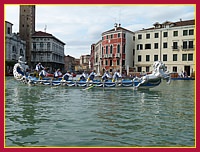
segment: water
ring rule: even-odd
[[[13,146],[17,147],[22,146],[32,147],[36,146],[65,147],[80,147],[112,146],[127,147],[180,147],[184,146],[188,147],[195,146],[195,87],[195,81],[172,81],[169,86],[164,82],[159,86],[149,90],[117,89],[111,89],[95,88],[88,90],[84,90],[77,88],[37,86],[30,86],[17,82],[11,77],[6,77],[5,102],[5,145],[8,147]]]

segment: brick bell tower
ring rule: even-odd
[[[30,68],[31,66],[31,42],[32,34],[35,33],[35,5],[20,5],[19,23],[19,34],[21,39],[25,41],[26,41],[26,51],[25,59]]]

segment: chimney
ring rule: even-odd
[[[115,30],[116,32],[117,29],[117,23],[114,24]]]

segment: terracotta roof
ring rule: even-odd
[[[36,31],[36,32],[32,34],[32,36],[36,36],[37,38],[37,36],[48,37],[53,37],[53,35],[45,32],[40,31]]]
[[[116,27],[116,30],[115,29],[114,27],[113,29],[103,32],[102,35],[106,33],[113,32],[119,30],[126,31],[133,33],[134,33],[134,32],[121,27]]]
[[[187,20],[183,21],[181,20],[177,22],[173,22],[167,21],[161,24],[157,22],[154,24],[154,26],[159,25],[173,25],[170,27],[177,27],[182,26],[195,25],[195,20],[194,19],[192,20]],[[155,27],[154,27],[149,28],[140,30],[138,31],[151,30],[155,29]],[[156,30],[157,29],[164,28],[162,27],[156,27]]]
[[[46,37],[53,38],[60,42],[64,45],[66,44],[60,40],[59,39],[55,37],[51,34],[44,32],[40,31],[36,31],[36,32],[32,34],[32,37]]]

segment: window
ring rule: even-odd
[[[189,41],[189,48],[194,48],[193,43],[193,41]]]
[[[108,39],[108,35],[107,34],[106,39]]]
[[[120,33],[118,33],[118,39],[120,37]]]
[[[182,61],[187,61],[187,54],[182,54]]]
[[[163,61],[167,61],[167,55],[165,53],[163,56]]]
[[[193,54],[188,54],[188,61],[193,61]]]
[[[168,37],[168,32],[164,32],[163,37]]]
[[[183,49],[187,49],[187,41],[183,41]]]
[[[117,63],[117,65],[120,65],[120,60],[118,58]]]
[[[108,60],[105,60],[105,65],[108,65]]]
[[[125,45],[123,45],[123,52],[121,52],[125,54]]]
[[[178,36],[178,31],[174,31],[173,34],[174,37]]]
[[[142,35],[140,33],[138,36],[138,39],[142,39]]]
[[[106,46],[106,54],[108,54],[108,46]]]
[[[112,54],[113,48],[112,44],[110,47],[110,54]]]
[[[102,40],[104,40],[104,37],[102,37]]]
[[[149,66],[146,67],[146,72],[149,72]]]
[[[194,35],[194,30],[192,29],[190,30],[189,31],[189,35]]]
[[[176,49],[174,50],[178,49],[178,42],[173,42],[173,49]]]
[[[138,62],[141,62],[142,58],[142,56],[140,55],[138,55]]]
[[[183,36],[187,36],[188,34],[188,30],[183,30]]]
[[[151,49],[151,44],[145,44],[145,49]]]
[[[122,60],[122,66],[125,66],[125,60]]]
[[[112,33],[110,37],[111,37],[112,40],[113,36]]]
[[[135,36],[133,36],[133,41],[135,41]]]
[[[159,33],[154,33],[154,38],[159,38]]]
[[[123,35],[123,38],[127,37],[126,36],[125,32]]]
[[[163,44],[163,48],[167,48],[167,42],[164,42]]]
[[[120,53],[120,45],[118,43],[117,48],[117,53]]]
[[[9,26],[7,29],[7,34],[11,34],[11,30]]]
[[[154,49],[158,49],[158,43],[154,43]]]
[[[34,41],[33,46],[33,50],[36,50],[36,43]]]
[[[50,50],[50,42],[48,42],[47,45],[47,50]]]
[[[112,60],[110,60],[110,66],[112,66]]]
[[[142,68],[140,67],[138,67],[138,72],[142,72]]]
[[[43,42],[40,42],[40,48],[43,48],[44,44],[43,46]]]
[[[150,39],[150,34],[146,34],[146,39]]]
[[[173,54],[173,61],[177,61],[177,54]]]
[[[158,55],[154,55],[154,61],[158,61]]]
[[[175,66],[173,66],[173,72],[177,72],[177,67]]]
[[[147,62],[150,61],[150,55],[146,55],[146,60]]]
[[[137,50],[143,50],[143,45],[141,44],[137,44]]]

